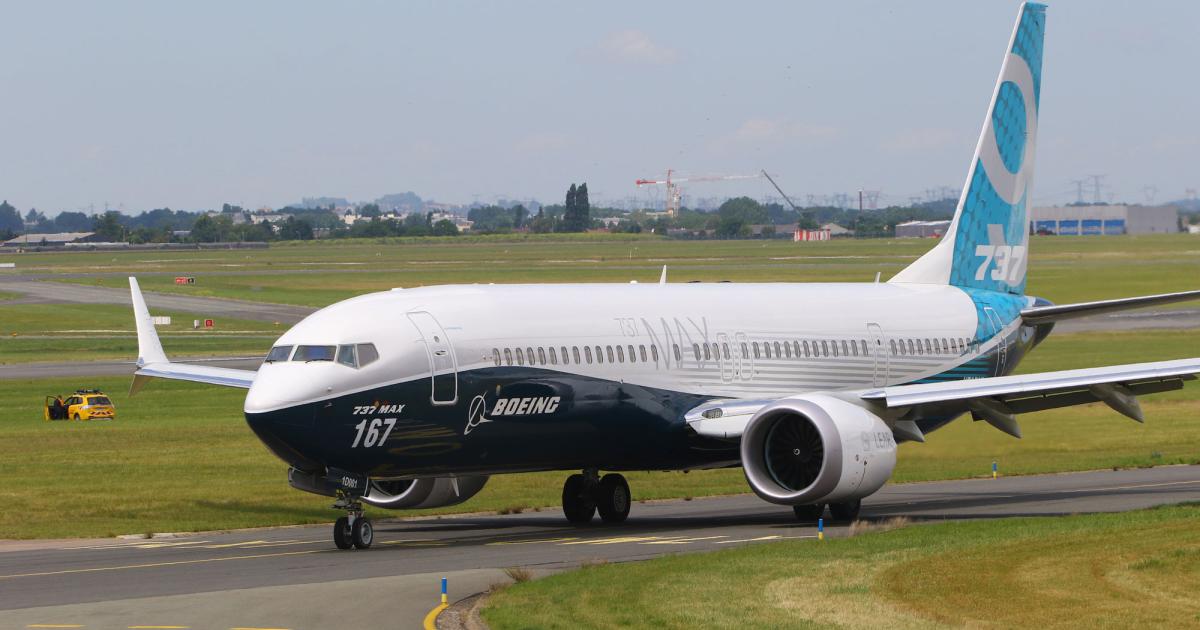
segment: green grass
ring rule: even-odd
[[[841,240],[800,245],[785,241],[677,241],[616,236],[579,241],[548,238],[520,240],[480,237],[476,240],[390,241],[365,240],[285,244],[264,250],[111,253],[33,254],[21,266],[26,272],[107,274],[87,277],[62,277],[64,281],[124,288],[128,273],[140,273],[145,290],[316,306],[321,306],[367,291],[451,283],[582,282],[656,281],[662,266],[667,264],[671,282],[730,280],[744,282],[871,281],[877,272],[888,278],[935,244],[931,239],[881,239]],[[1191,289],[1200,275],[1200,240],[1187,234],[1091,238],[1034,237],[1028,289],[1032,293],[1062,303]],[[174,285],[174,275],[197,275],[197,285]]]
[[[0,497],[20,509],[0,511],[0,538],[86,536],[327,522],[333,514],[328,499],[292,490],[286,483],[286,466],[268,453],[245,425],[240,413],[243,391],[184,383],[154,382],[133,400],[127,396],[129,378],[0,380],[0,472]],[[1182,390],[1143,398],[1147,424],[1136,424],[1098,404],[1021,416],[1026,438],[1018,441],[984,424],[961,419],[930,435],[928,443],[901,445],[896,482],[987,476],[993,459],[998,461],[1002,475],[1195,462],[1200,456],[1200,395],[1194,385]],[[1026,370],[1064,369],[1089,365],[1195,356],[1194,332],[1158,331],[1104,335],[1082,334],[1053,336],[1026,361]],[[495,476],[478,496],[457,507],[415,512],[421,514],[535,508],[558,511],[563,472]],[[740,468],[709,471],[628,474],[635,500],[744,493],[747,487]],[[42,397],[81,387],[100,387],[113,396],[119,418],[111,422],[75,423],[42,421]],[[372,510],[375,517],[415,514]]]
[[[1200,505],[1185,505],[1124,513],[1048,518],[1028,518],[909,526],[889,531],[867,532],[851,538],[770,543],[711,553],[672,556],[641,562],[593,566],[507,587],[492,596],[482,616],[496,630],[532,628],[842,628],[1041,627],[1196,627],[1200,619]]]
[[[131,308],[119,305],[49,304],[25,304],[4,306],[0,303],[0,364],[6,364],[41,361],[85,360],[107,358],[124,358],[132,360],[137,356],[136,335]],[[284,332],[284,326],[266,322],[232,319],[218,319],[216,329],[192,329],[194,315],[157,310],[155,314],[172,316],[172,324],[157,327],[165,347],[175,356],[242,355],[264,354],[274,339]]]
[[[11,292],[0,291],[0,302],[9,300],[13,300],[19,298],[23,296],[23,294]]]

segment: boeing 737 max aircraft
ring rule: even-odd
[[[369,547],[373,536],[363,503],[395,509],[435,507],[464,501],[479,491],[491,474],[571,469],[563,490],[563,511],[571,523],[624,521],[630,509],[630,489],[621,474],[598,471],[671,470],[742,466],[751,489],[767,501],[792,507],[800,518],[816,518],[828,505],[835,519],[854,519],[863,498],[878,490],[894,471],[897,441],[924,441],[926,434],[967,413],[1019,438],[1020,413],[1099,401],[1140,422],[1143,418],[1135,396],[1180,388],[1200,370],[1200,358],[1016,376],[1007,376],[1061,319],[1198,298],[1200,291],[1059,306],[1025,294],[1031,189],[1041,83],[1044,6],[1026,3],[1020,9],[952,224],[937,246],[886,283],[479,285],[394,290],[355,297],[315,312],[281,336],[257,372],[170,363],[162,349],[135,278],[130,279],[140,347],[133,392],[153,377],[246,388],[245,419],[261,440],[290,466],[290,483],[299,489],[337,497],[335,507],[348,512],[333,528],[336,545]]]

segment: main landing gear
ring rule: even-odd
[[[855,499],[851,501],[828,504],[832,521],[847,523],[857,520],[861,509],[861,499]],[[799,521],[807,523],[815,523],[824,515],[826,504],[810,504],[793,506],[794,513]]]
[[[609,474],[601,478],[595,469],[569,476],[564,484],[562,500],[564,514],[569,522],[575,524],[585,524],[591,521],[596,512],[599,512],[602,521],[606,523],[620,523],[626,520],[631,506],[631,495],[628,483],[621,474]]]
[[[347,511],[347,516],[339,517],[335,523],[333,535],[335,544],[339,549],[346,550],[353,548],[366,549],[370,547],[373,541],[373,522],[364,516],[362,503],[355,498],[339,492],[338,498],[333,507]]]

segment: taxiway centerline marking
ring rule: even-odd
[[[270,554],[259,554],[213,558],[206,558],[187,560],[138,564],[107,567],[96,567],[45,572],[39,572],[22,574],[0,575],[0,580],[5,579],[35,577],[69,574],[111,571],[168,566],[208,563],[235,560],[254,559],[320,553],[332,551],[327,549],[313,550],[285,552]]]

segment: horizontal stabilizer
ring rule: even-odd
[[[1021,311],[1021,317],[1027,324],[1039,324],[1114,312],[1200,299],[1200,290],[1182,292],[1063,305],[1057,305],[1027,308]]]

